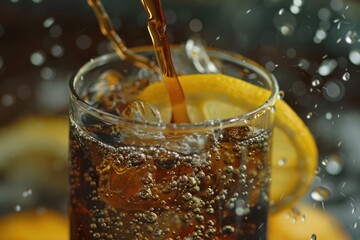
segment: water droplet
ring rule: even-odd
[[[56,76],[56,71],[53,69],[49,67],[43,67],[45,68],[41,69],[40,73],[41,77],[45,80],[51,80],[55,78]]]
[[[30,57],[30,61],[33,65],[38,66],[42,65],[42,63],[43,65],[46,59],[45,53],[41,51],[37,51],[33,53],[32,53]]]
[[[281,100],[283,99],[285,95],[284,91],[280,90],[278,94],[278,99]]]
[[[54,18],[50,17],[48,18],[43,22],[43,26],[46,28],[48,28],[52,26],[55,21]]]
[[[280,9],[278,13],[279,15],[283,15],[285,11],[285,9],[283,8],[281,9]]]
[[[309,112],[306,117],[308,119],[310,119],[313,115],[313,113],[311,112]]]
[[[340,157],[341,156],[337,154],[333,154],[329,156],[327,160],[326,169],[327,172],[332,175],[336,175],[340,174],[343,169],[344,165],[344,160]]]
[[[249,14],[251,11],[251,9],[248,9],[246,12],[246,14]]]
[[[62,32],[62,28],[58,25],[54,25],[50,27],[49,31],[49,35],[54,38],[57,38],[61,36]]]
[[[351,44],[355,43],[358,39],[358,36],[356,32],[351,30],[347,32],[345,36],[345,39],[346,43]]]
[[[311,84],[312,84],[313,87],[319,86],[321,82],[320,81],[319,79],[314,79]]]
[[[79,49],[84,50],[88,49],[90,48],[92,44],[92,40],[90,36],[83,34],[85,35],[80,35],[76,40],[76,44]]]
[[[358,223],[359,222],[355,222],[353,227],[355,228],[353,229],[357,229]]]
[[[335,80],[336,81],[329,81],[324,84],[323,89],[325,91],[322,91],[324,97],[328,100],[334,102],[338,101],[343,98],[343,97],[345,94],[345,87],[343,83],[343,82]]]
[[[354,49],[356,50],[352,50],[349,54],[349,58],[352,63],[356,65],[360,65],[360,49]]]
[[[350,79],[350,73],[349,72],[345,72],[342,77],[343,80],[345,81],[349,81]]]
[[[331,120],[332,118],[332,113],[331,112],[327,112],[325,116],[325,117],[327,120]]]
[[[328,163],[328,159],[323,159],[321,162],[323,166],[326,166]]]
[[[22,209],[20,204],[17,204],[14,209],[15,209],[16,212],[20,212],[21,210]]]
[[[287,160],[286,158],[282,158],[278,160],[278,165],[280,166],[284,166],[286,164]]]
[[[316,240],[317,238],[316,234],[312,234],[310,238],[310,240]]]
[[[323,186],[319,186],[315,188],[314,188],[312,192],[311,193],[311,198],[315,201],[321,202],[325,201],[331,196],[331,192],[329,188]]]
[[[63,46],[56,44],[57,45],[53,45],[50,50],[51,54],[55,57],[58,57],[59,58],[63,56],[64,54],[64,50]]]
[[[354,208],[353,206],[351,213],[352,214],[354,214],[356,210],[355,206]]]
[[[3,106],[8,107],[12,106],[15,102],[15,97],[11,94],[6,94],[2,96],[1,99],[1,103]]]
[[[25,199],[26,198],[32,195],[32,190],[30,189],[26,190],[22,193],[22,195]]]
[[[336,60],[332,59],[325,59],[321,64],[318,69],[318,71],[321,76],[327,76],[331,74],[334,71],[338,64]]]
[[[189,23],[189,27],[191,31],[196,32],[200,32],[203,28],[203,24],[201,20],[197,19],[192,19]]]

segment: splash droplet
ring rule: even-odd
[[[344,160],[337,154],[333,154],[329,156],[327,160],[326,169],[327,172],[332,175],[336,175],[340,174],[343,169],[344,165]]]
[[[319,187],[314,188],[312,192],[311,193],[311,198],[315,201],[322,202],[328,200],[331,195],[331,191],[327,187],[321,186],[317,186]]]
[[[351,44],[355,43],[358,39],[358,37],[357,33],[351,30],[347,32],[345,36],[345,39],[346,43]]]
[[[310,240],[316,240],[317,238],[316,234],[312,234],[310,238]]]
[[[332,113],[331,112],[327,112],[325,116],[325,117],[327,120],[331,120],[332,118]]]
[[[316,79],[312,81],[312,86],[314,87],[319,86],[321,82],[320,81],[319,79]]]
[[[309,119],[314,115],[312,114],[314,113],[310,112],[308,113],[306,118]]]
[[[280,166],[284,166],[286,164],[287,160],[286,158],[282,158],[278,160],[278,165]]]
[[[50,17],[48,18],[43,22],[43,26],[46,28],[47,28],[51,27],[54,23],[55,22],[54,18]]]
[[[342,77],[343,80],[345,81],[349,81],[350,79],[350,73],[349,72],[345,72]]]
[[[28,189],[26,190],[22,193],[22,195],[25,199],[26,198],[32,195],[32,190],[30,189]]]
[[[15,209],[16,212],[20,212],[21,210],[22,209],[20,204],[17,204],[14,209]]]
[[[30,56],[30,60],[33,65],[38,66],[42,65],[46,61],[46,57],[44,52],[42,51],[37,51],[31,54],[33,55]]]

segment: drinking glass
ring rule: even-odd
[[[262,67],[241,55],[217,49],[207,49],[207,54],[219,73],[234,77],[269,90],[269,99],[252,110],[244,110],[243,102],[238,102],[239,112],[226,119],[210,119],[201,122],[180,124],[166,123],[159,121],[141,121],[124,117],[123,113],[128,107],[123,98],[135,100],[137,95],[149,84],[159,81],[159,76],[126,60],[122,60],[114,53],[101,56],[84,65],[70,82],[70,152],[71,171],[70,175],[71,191],[70,204],[71,240],[89,239],[242,239],[265,240],[267,235],[267,221],[269,209],[270,157],[272,132],[275,110],[274,105],[277,101],[279,92],[276,79]],[[203,73],[202,62],[189,58],[181,45],[171,49],[177,75],[199,74]],[[152,47],[141,47],[133,50],[138,54],[155,59]]]

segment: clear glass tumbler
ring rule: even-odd
[[[236,54],[215,49],[207,49],[209,57],[218,68],[221,74],[232,76],[262,87],[269,90],[269,98],[256,108],[245,112],[240,112],[227,119],[209,119],[203,122],[184,124],[141,122],[124,118],[121,113],[128,105],[121,99],[135,99],[137,94],[148,84],[160,78],[127,61],[123,61],[115,54],[104,55],[84,65],[70,82],[70,152],[71,171],[70,175],[71,191],[70,208],[71,240],[110,239],[229,239],[265,240],[267,235],[267,221],[269,208],[270,156],[272,130],[275,112],[274,105],[278,97],[278,86],[275,78],[263,68],[250,60]],[[184,55],[183,47],[179,46],[172,49],[173,58],[176,70],[179,75],[201,73],[201,62],[188,61]],[[136,53],[155,59],[151,46],[135,49]]]

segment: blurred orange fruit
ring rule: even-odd
[[[67,218],[62,214],[56,211],[48,209],[41,209],[37,211],[32,210],[15,213],[8,215],[0,219],[0,239],[3,240],[69,240],[69,224]]]

